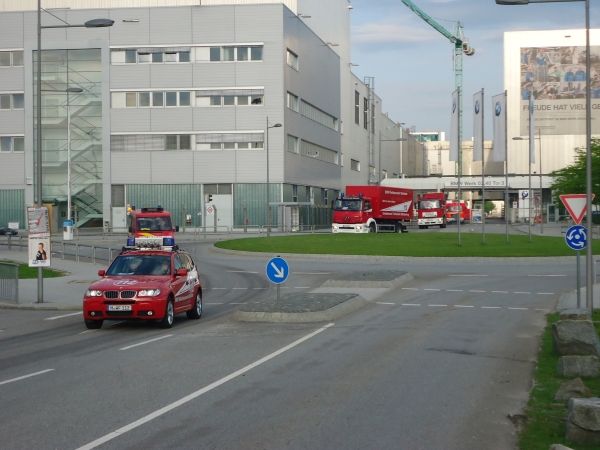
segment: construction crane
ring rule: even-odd
[[[449,31],[416,5],[410,0],[401,0],[404,4],[418,16],[446,38],[454,45],[454,55],[453,59],[455,79],[455,87],[458,99],[458,134],[457,138],[458,146],[458,157],[456,174],[458,178],[458,198],[460,202],[461,195],[462,155],[462,96],[463,74],[463,66],[462,55],[472,56],[475,51],[464,37],[462,23],[456,22],[454,34]],[[460,224],[460,220],[458,220],[458,244],[461,245]]]

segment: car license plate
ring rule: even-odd
[[[132,310],[132,306],[130,305],[108,305],[108,311],[130,311]]]

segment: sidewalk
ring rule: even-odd
[[[94,264],[71,261],[53,257],[51,261],[51,269],[67,272],[68,276],[53,278],[43,278],[43,303],[37,303],[37,278],[19,280],[19,303],[0,302],[0,309],[38,309],[61,310],[81,310],[83,295],[89,284],[98,279],[97,273],[98,269],[105,267],[105,264]],[[27,262],[27,255],[25,251],[0,248],[0,259],[21,262]]]

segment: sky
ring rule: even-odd
[[[383,98],[383,111],[388,113],[392,119],[420,131],[444,131],[449,138],[451,97],[454,88],[453,47],[449,40],[421,19],[399,0],[352,0],[352,60],[354,73],[361,78],[368,76],[375,77],[375,91]],[[497,6],[494,0],[412,0],[415,4],[453,33],[458,20],[464,28],[464,36],[475,50],[474,56],[463,56],[463,139],[472,137],[472,116],[470,109],[473,94],[483,88],[486,96],[485,105],[489,111],[492,96],[503,92],[503,35],[505,31],[576,29],[585,27],[584,1],[532,4],[521,6]],[[590,0],[590,28],[600,28],[600,0]],[[491,123],[485,122],[485,138],[492,139]]]

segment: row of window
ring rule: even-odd
[[[0,136],[0,153],[23,152],[24,150],[24,136]]]
[[[355,124],[358,125],[360,124],[360,93],[357,91],[355,91],[354,96],[354,116]],[[367,98],[363,98],[363,126],[367,131],[369,124],[368,114],[369,112],[369,101]],[[374,132],[374,116],[372,116],[372,123],[371,132]]]
[[[334,130],[338,131],[338,119],[309,103],[290,92],[287,92],[286,101],[287,107],[299,113],[305,117]]]
[[[338,152],[299,138],[289,134],[287,136],[287,149],[289,152],[331,163],[338,164],[339,160],[338,156]]]
[[[0,94],[0,110],[23,109],[24,107],[24,94],[20,93],[10,94],[6,93],[4,94]]]
[[[115,92],[111,93],[111,102],[112,108],[137,108],[188,107],[192,106],[199,107],[214,106],[212,107],[229,106],[239,106],[262,105],[264,100],[264,90],[254,89],[256,90],[227,90],[195,91],[195,96],[192,98],[192,91],[152,91],[130,92]]]
[[[206,62],[263,61],[263,45],[243,46],[238,46],[215,46],[181,47],[145,48],[129,49],[116,49],[111,51],[111,62],[114,64],[151,64],[174,63]]]
[[[158,134],[122,135],[115,135],[111,136],[111,151],[117,152],[124,151],[153,151],[176,150],[232,150],[263,149],[264,145],[264,133],[210,133],[188,134],[170,134],[162,135]]]
[[[289,49],[287,49],[286,56],[286,62],[288,66],[296,70],[297,71],[299,71],[299,59],[298,55]]]
[[[24,54],[23,50],[15,50],[13,51],[0,51],[0,67],[23,66],[23,60]]]

